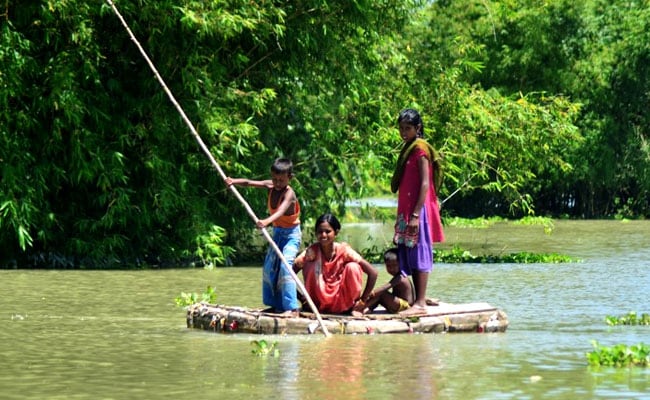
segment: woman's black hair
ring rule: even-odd
[[[418,137],[424,138],[424,127],[421,116],[417,110],[408,108],[403,110],[399,113],[398,120],[397,119],[398,124],[403,121],[417,128],[418,124],[420,127],[418,133]]]
[[[334,230],[337,233],[337,235],[341,228],[341,225],[337,218],[332,214],[330,213],[325,213],[320,216],[316,221],[315,225],[315,229],[317,230],[319,225],[325,222],[327,222]]]

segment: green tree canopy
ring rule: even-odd
[[[346,199],[386,194],[400,143],[395,118],[402,108],[415,107],[423,114],[427,138],[445,155],[446,173],[441,199],[458,192],[443,208],[448,215],[519,215],[535,212],[604,216],[624,209],[637,216],[648,210],[648,82],[647,2],[588,2],[480,1],[365,1],[337,2],[322,0],[278,2],[160,0],[154,1],[119,0],[115,3],[210,150],[229,176],[266,179],[272,159],[289,156],[296,166],[295,186],[307,220],[327,211],[344,213]],[[107,3],[100,1],[7,1],[1,20],[0,55],[0,165],[0,262],[30,265],[61,259],[64,266],[140,264],[212,254],[217,262],[225,262],[227,246],[248,249],[254,224],[217,176]],[[247,190],[242,193],[261,217],[265,212],[265,194]]]

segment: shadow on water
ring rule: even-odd
[[[605,345],[646,343],[650,327],[606,326],[605,315],[621,315],[631,311],[648,312],[650,223],[643,221],[557,221],[552,235],[544,235],[542,227],[523,227],[500,223],[487,229],[446,229],[448,247],[458,243],[474,252],[502,249],[506,251],[555,252],[581,258],[583,262],[568,264],[437,264],[430,280],[429,295],[454,303],[486,301],[506,311],[511,324],[505,334],[463,334],[344,336],[265,336],[266,341],[278,341],[279,358],[253,356],[252,335],[226,335],[185,329],[184,311],[173,304],[181,291],[201,293],[208,285],[215,287],[219,304],[261,307],[261,266],[219,268],[213,271],[185,269],[154,271],[0,271],[0,350],[3,372],[0,376],[2,399],[167,398],[171,399],[216,398],[353,399],[390,398],[435,399],[573,399],[650,398],[650,372],[642,368],[588,368],[585,355],[594,339]],[[370,235],[378,248],[391,231],[385,224],[355,224],[342,227],[349,239],[365,241]],[[380,265],[380,282],[389,279]]]

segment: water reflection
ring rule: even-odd
[[[367,341],[363,340],[353,341],[345,337],[335,336],[331,338],[312,342],[301,349],[301,366],[298,375],[301,398],[326,399],[336,399],[340,397],[340,393],[346,393],[346,398],[354,400],[367,398],[367,388],[363,376],[366,369],[372,367],[372,363],[367,359],[368,353]]]
[[[435,383],[435,370],[440,367],[434,356],[431,344],[424,336],[412,335],[410,341],[402,340],[397,336],[383,337],[353,336],[336,336],[304,343],[300,351],[300,366],[297,372],[297,388],[302,399],[339,399],[343,392],[347,399],[387,398],[432,399],[437,397],[437,389]]]
[[[478,399],[574,399],[649,398],[650,369],[588,368],[585,355],[595,338],[603,345],[648,343],[648,326],[606,326],[605,315],[621,315],[630,311],[649,312],[650,274],[650,222],[583,221],[559,221],[550,237],[535,227],[496,226],[487,230],[448,230],[449,246],[456,240],[481,248],[535,251],[553,251],[583,258],[583,263],[551,265],[537,264],[437,264],[431,277],[428,295],[452,302],[486,301],[507,311],[511,326],[505,334],[401,335],[349,336],[280,336],[226,335],[185,329],[184,311],[175,307],[173,300],[182,291],[202,292],[208,284],[216,289],[219,304],[261,307],[260,265],[246,268],[221,268],[216,270],[110,271],[0,271],[0,360],[3,370],[0,376],[0,392],[3,399],[105,398],[156,399],[225,398],[301,399],[351,398]],[[280,357],[255,357],[251,341],[262,339],[279,342]],[[351,234],[358,226],[343,227],[353,238],[364,238],[382,226],[375,224],[373,230]]]

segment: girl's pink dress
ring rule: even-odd
[[[418,241],[417,234],[414,238],[405,231],[413,212],[420,214],[421,229],[428,229],[428,236],[432,242],[444,242],[444,235],[439,210],[438,202],[434,184],[433,176],[434,172],[433,167],[429,168],[429,187],[423,207],[423,210],[414,210],[420,188],[420,174],[418,164],[418,160],[422,157],[429,159],[429,154],[417,145],[408,156],[400,182],[398,192],[398,198],[397,221],[396,221],[394,242],[397,244],[403,244],[407,247],[415,247]],[[426,213],[426,218],[422,218],[424,213]]]
[[[360,297],[362,291],[363,271],[359,263],[362,257],[346,243],[336,242],[334,246],[334,254],[332,260],[324,260],[319,242],[311,245],[295,259],[294,265],[302,268],[305,288],[319,311],[325,313],[345,313],[351,310],[355,303]]]
[[[399,158],[391,184],[391,191],[398,191],[398,202],[397,219],[395,225],[394,243],[398,246],[398,256],[400,268],[403,275],[411,275],[416,272],[423,273],[430,273],[433,269],[433,242],[444,242],[444,237],[434,182],[434,174],[436,169],[432,161],[436,156],[435,151],[425,140],[417,138],[412,142],[405,144]],[[418,163],[421,158],[426,158],[430,166],[428,180],[429,186],[423,206],[419,211],[415,209],[421,186],[421,176]],[[414,212],[419,214],[418,222],[420,228],[415,232],[409,232],[408,224]]]

